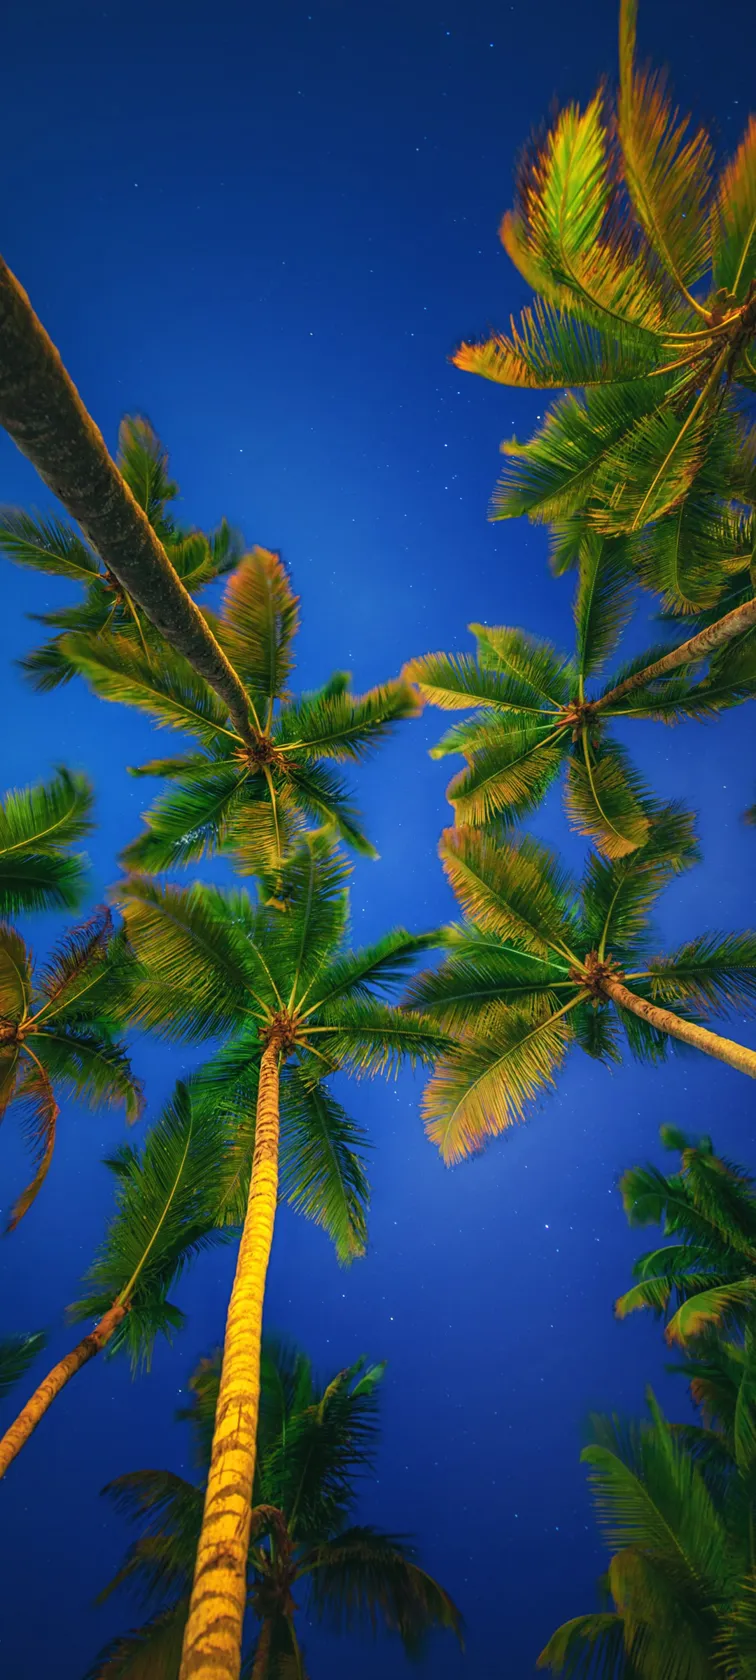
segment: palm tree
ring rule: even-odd
[[[485,832],[468,828],[446,831],[440,849],[445,870],[467,919],[446,932],[447,954],[440,968],[416,978],[408,1001],[458,1035],[459,1045],[440,1062],[424,1094],[426,1128],[448,1163],[464,1157],[520,1118],[533,1097],[550,1085],[573,1043],[604,1063],[620,1060],[620,1029],[633,1056],[658,1061],[674,1043],[692,1046],[756,1078],[756,1053],[699,1025],[701,1019],[734,1006],[751,1007],[756,997],[756,934],[699,935],[668,956],[649,957],[649,912],[662,887],[698,858],[691,816],[672,806],[647,807],[652,828],[646,845],[616,862],[592,854],[579,889],[552,852],[528,835],[503,845]]]
[[[128,1352],[133,1369],[149,1365],[156,1336],[169,1337],[184,1324],[184,1315],[167,1296],[190,1259],[212,1240],[218,1240],[217,1199],[228,1140],[212,1111],[193,1104],[185,1087],[179,1084],[157,1123],[148,1131],[141,1151],[124,1144],[106,1163],[115,1179],[115,1210],[101,1247],[84,1281],[84,1294],[68,1312],[74,1323],[95,1319],[94,1328],[47,1374],[0,1441],[0,1476],[4,1473],[67,1383],[103,1349]],[[32,1353],[19,1349],[28,1364],[40,1345],[38,1337]]]
[[[408,684],[397,680],[355,697],[341,673],[319,692],[292,699],[287,689],[292,665],[292,641],[298,625],[298,604],[279,556],[258,548],[244,557],[228,582],[219,617],[213,620],[214,633],[246,686],[252,737],[247,744],[234,728],[223,705],[180,656],[164,652],[158,662],[150,661],[133,641],[106,633],[93,640],[80,635],[65,637],[66,654],[101,697],[141,708],[160,726],[194,735],[198,745],[188,755],[151,761],[136,774],[166,776],[174,785],[146,814],[148,829],[124,853],[127,865],[156,872],[221,849],[231,850],[242,873],[277,865],[306,822],[335,823],[343,839],[358,850],[374,856],[347,791],[331,764],[361,760],[400,718],[416,715],[416,701]]]
[[[720,1328],[726,1323],[745,1323],[756,1306],[756,1187],[750,1173],[716,1155],[709,1138],[692,1141],[676,1128],[664,1125],[660,1134],[665,1147],[680,1152],[680,1171],[667,1175],[652,1165],[628,1170],[619,1184],[630,1225],[660,1224],[665,1236],[677,1239],[642,1255],[633,1267],[634,1285],[618,1299],[614,1308],[619,1318],[645,1307],[666,1318],[666,1340],[685,1346],[713,1325]]]
[[[10,791],[0,806],[0,917],[31,910],[63,907],[75,908],[81,900],[86,876],[86,859],[71,850],[72,846],[91,831],[92,789],[86,777],[60,767],[50,782]]]
[[[69,680],[77,670],[65,654],[64,635],[77,632],[93,640],[104,630],[114,631],[138,643],[147,657],[164,646],[146,614],[99,556],[70,523],[54,518],[37,517],[12,508],[0,510],[0,551],[18,564],[69,580],[83,590],[83,597],[77,605],[54,612],[31,616],[59,633],[19,662],[38,690],[49,690]],[[134,415],[121,421],[116,467],[154,531],[183,586],[192,596],[235,564],[241,550],[225,521],[211,537],[178,527],[169,509],[179,490],[169,475],[167,454],[147,419]]]
[[[653,586],[670,589],[678,563],[700,578],[714,597],[726,578],[721,562],[739,505],[756,501],[751,449],[738,414],[737,391],[756,387],[756,119],[717,180],[710,137],[674,110],[658,74],[637,70],[635,60],[636,0],[620,0],[620,90],[616,117],[601,91],[582,112],[575,104],[563,111],[543,142],[528,149],[519,170],[516,209],[502,221],[503,246],[538,297],[508,334],[460,347],[453,359],[457,367],[509,386],[544,389],[567,387],[530,443],[503,445],[508,465],[494,505],[494,515],[571,523],[577,515],[603,534],[636,533],[649,526],[640,551]]]
[[[32,1180],[14,1204],[7,1228],[13,1230],[36,1198],[49,1170],[54,1148],[61,1092],[70,1092],[92,1106],[122,1104],[130,1121],[141,1114],[141,1089],[117,1034],[118,1016],[127,982],[128,956],[122,935],[115,930],[110,910],[101,906],[88,920],[65,935],[45,966],[38,971],[19,932],[0,922],[0,1118],[14,1101],[21,1105],[35,1169]]]
[[[166,642],[180,653],[219,696],[243,738],[247,739],[249,717],[244,687],[168,558],[164,547],[109,454],[102,438],[21,286],[0,257],[0,422],[79,526],[109,572],[143,611]]]
[[[472,624],[478,656],[431,654],[410,661],[403,672],[427,700],[446,710],[475,709],[473,717],[453,727],[432,751],[433,758],[462,753],[468,763],[446,790],[458,822],[475,826],[497,819],[509,825],[537,807],[561,769],[565,769],[565,803],[573,826],[591,837],[603,854],[615,859],[643,844],[649,834],[641,786],[622,749],[606,735],[606,726],[613,717],[655,719],[671,724],[686,717],[705,718],[756,694],[756,664],[750,677],[742,668],[728,679],[728,665],[723,655],[705,681],[657,674],[658,648],[637,658],[589,698],[585,685],[599,676],[631,615],[631,584],[624,561],[624,541],[590,536],[584,545],[574,609],[577,642],[571,660],[559,655],[551,644],[513,629]]]
[[[599,1524],[613,1553],[605,1582],[613,1608],[572,1619],[557,1630],[538,1659],[538,1665],[560,1676],[601,1680],[709,1680],[713,1675],[749,1680],[756,1663],[756,1556],[754,1549],[756,1506],[756,1359],[752,1343],[745,1350],[730,1345],[711,1351],[711,1360],[700,1376],[691,1364],[691,1389],[711,1421],[723,1421],[717,1429],[671,1425],[649,1393],[650,1421],[628,1425],[615,1418],[593,1418],[591,1444],[584,1450]]]
[[[354,1212],[360,1186],[351,1146],[353,1129],[323,1080],[339,1070],[366,1076],[396,1069],[403,1057],[426,1061],[439,1053],[447,1038],[421,1017],[380,1000],[432,938],[397,930],[370,947],[353,952],[347,948],[348,870],[328,833],[307,836],[274,883],[262,883],[267,902],[253,903],[244,892],[225,893],[198,884],[187,890],[135,879],[121,893],[127,931],[144,973],[131,1005],[132,1020],[174,1038],[196,1039],[235,1035],[204,1078],[211,1091],[225,1092],[254,1140],[241,1162],[245,1180],[243,1232],[227,1320],[219,1402],[191,1606],[184,1642],[181,1679],[198,1674],[234,1677],[239,1675],[259,1399],[260,1342],[264,1291],[278,1197],[281,1095],[293,1097],[298,1134],[289,1157],[289,1181],[300,1204],[332,1228],[345,1255],[360,1250],[364,1238]]]
[[[258,1624],[255,1643],[245,1659],[244,1674],[259,1680],[290,1674],[293,1680],[305,1680],[304,1659],[295,1626],[296,1608],[340,1632],[355,1628],[373,1632],[382,1625],[399,1635],[410,1655],[417,1655],[426,1634],[436,1626],[461,1634],[461,1618],[449,1595],[416,1563],[414,1550],[405,1540],[350,1521],[358,1476],[371,1472],[377,1437],[376,1393],[384,1368],[360,1360],[325,1383],[316,1380],[307,1357],[276,1340],[265,1339],[261,1365],[261,1397],[252,1517],[254,1533],[246,1579],[246,1598]],[[203,1487],[166,1471],[142,1471],[121,1476],[104,1490],[119,1511],[138,1525],[139,1535],[100,1602],[125,1583],[155,1610],[146,1623],[114,1641],[97,1659],[87,1680],[137,1680],[138,1675],[159,1672],[167,1680],[178,1677],[194,1559],[202,1522]],[[208,1472],[220,1378],[220,1358],[204,1359],[190,1381],[191,1401],[177,1416],[190,1422],[203,1483]]]

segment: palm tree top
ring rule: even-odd
[[[85,775],[59,767],[49,782],[9,791],[0,807],[0,917],[24,911],[57,907],[75,908],[81,900],[86,882],[86,858],[71,848],[92,831],[93,790]]]
[[[423,1098],[427,1129],[447,1161],[458,1160],[523,1116],[533,1098],[550,1085],[569,1048],[575,1044],[606,1064],[620,1060],[620,1028],[633,1055],[654,1062],[666,1054],[670,1038],[653,1021],[629,1010],[626,997],[662,1006],[672,1020],[698,1021],[733,1007],[752,1008],[756,997],[756,934],[698,935],[669,955],[651,956],[650,916],[660,891],[699,858],[691,814],[673,805],[649,806],[649,841],[628,856],[612,861],[593,853],[579,886],[549,849],[528,835],[503,844],[482,830],[447,830],[439,847],[445,870],[466,918],[445,931],[446,954],[439,968],[423,973],[409,985],[408,1001],[457,1036],[457,1047],[439,1063]]]
[[[284,1341],[268,1336],[263,1345],[252,1541],[248,1569],[249,1604],[262,1627],[272,1622],[272,1661],[262,1672],[272,1680],[276,1654],[297,1659],[291,1672],[306,1673],[294,1626],[297,1607],[339,1631],[352,1628],[372,1632],[380,1625],[399,1634],[409,1653],[417,1655],[433,1627],[447,1628],[461,1638],[462,1619],[450,1596],[417,1564],[415,1550],[407,1540],[352,1521],[359,1479],[371,1473],[378,1437],[378,1391],[385,1367],[360,1359],[325,1381],[316,1377],[308,1357]],[[92,1669],[90,1680],[128,1680],[134,1661],[167,1650],[166,1677],[178,1672],[178,1656],[202,1511],[203,1487],[166,1472],[145,1471],[119,1477],[103,1491],[140,1532],[101,1599],[126,1584],[155,1612],[146,1625],[112,1644]],[[176,1416],[191,1426],[196,1467],[203,1481],[208,1469],[220,1375],[220,1355],[202,1360],[189,1383],[190,1401]]]
[[[300,605],[279,555],[257,547],[241,559],[227,582],[219,614],[206,613],[213,632],[247,691],[250,719],[249,739],[242,740],[218,697],[178,654],[163,648],[158,659],[133,642],[112,634],[67,636],[66,653],[101,697],[142,709],[158,726],[193,736],[198,744],[191,752],[150,762],[133,773],[166,777],[174,786],[146,813],[147,831],[125,851],[128,866],[157,872],[219,849],[229,849],[243,874],[278,864],[307,824],[334,823],[348,845],[373,857],[348,791],[333,765],[360,761],[383,740],[399,720],[416,715],[417,701],[408,683],[394,680],[359,696],[352,693],[346,673],[337,673],[321,690],[294,698],[288,690]]]
[[[711,139],[674,108],[659,75],[636,64],[636,0],[622,0],[620,16],[620,77],[616,111],[603,88],[583,111],[574,103],[562,111],[548,133],[526,149],[519,169],[516,206],[502,222],[501,239],[509,255],[538,298],[509,332],[462,345],[452,359],[457,367],[507,385],[542,389],[575,388],[556,401],[532,441],[502,445],[508,464],[494,504],[494,517],[571,518],[577,511],[607,535],[660,522],[652,543],[659,565],[675,546],[673,511],[682,509],[699,540],[730,498],[755,499],[752,470],[736,393],[756,389],[756,122],[753,118],[734,157],[717,176]]]

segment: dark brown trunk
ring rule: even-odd
[[[244,687],[199,610],[178,577],[164,549],[107,451],[102,435],[85,408],[56,350],[17,280],[0,257],[0,422],[79,525],[105,564],[169,644],[184,657],[221,698],[241,737],[249,740],[249,710]]]

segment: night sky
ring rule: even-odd
[[[225,515],[252,541],[282,550],[302,599],[298,684],[313,688],[335,668],[350,668],[357,690],[396,674],[410,655],[466,647],[469,620],[520,625],[570,646],[570,581],[549,578],[544,532],[485,519],[502,436],[525,435],[542,402],[456,373],[446,359],[457,340],[505,322],[526,293],[496,240],[517,149],[556,99],[586,98],[616,62],[615,0],[497,4],[476,0],[250,4],[132,0],[130,6],[5,0],[0,57],[2,253],[27,289],[111,448],[123,412],[146,412],[167,445],[182,494],[178,516],[209,530]],[[615,1187],[621,1170],[658,1152],[660,1122],[712,1130],[717,1148],[756,1166],[752,1088],[734,1072],[693,1056],[652,1071],[629,1064],[611,1073],[576,1055],[540,1112],[473,1162],[447,1171],[422,1135],[418,1080],[350,1087],[348,1101],[374,1142],[369,1257],[343,1273],[323,1235],[282,1209],[269,1279],[267,1324],[299,1340],[327,1376],[363,1353],[388,1361],[378,1479],[364,1486],[359,1517],[417,1536],[423,1560],[458,1600],[468,1623],[467,1655],[440,1637],[426,1664],[435,1680],[521,1680],[558,1622],[593,1607],[602,1559],[578,1455],[589,1409],[641,1410],[645,1383],[682,1408],[653,1322],[613,1323],[612,1305],[647,1234],[628,1231]],[[92,1609],[129,1536],[98,1490],[131,1468],[188,1468],[186,1432],[172,1418],[195,1359],[220,1341],[234,1258],[230,1250],[202,1258],[177,1292],[189,1324],[172,1348],[159,1346],[151,1376],[132,1383],[125,1360],[96,1362],[67,1389],[1,1487],[0,1666],[4,1680],[79,1680],[104,1640],[139,1617],[126,1598]],[[2,787],[42,778],[57,761],[86,770],[98,791],[92,902],[104,893],[153,785],[132,782],[124,768],[158,751],[148,720],[90,697],[82,683],[39,697],[23,684],[12,663],[40,637],[24,615],[72,599],[69,585],[2,565]],[[652,786],[699,809],[706,862],[666,894],[660,918],[663,942],[752,919],[756,836],[740,819],[754,795],[751,720],[743,709],[711,727],[636,725],[625,737]],[[103,1230],[111,1188],[100,1158],[123,1136],[123,1119],[66,1105],[49,1184],[19,1231],[2,1245],[2,1331],[50,1327],[53,1358],[73,1343],[62,1317]],[[359,799],[382,860],[355,868],[355,935],[373,937],[389,925],[436,926],[453,909],[436,855],[450,763],[432,764],[426,752],[449,720],[430,710],[399,733],[358,777]],[[723,152],[741,137],[752,80],[747,0],[680,0],[645,0],[640,21],[641,49],[672,65],[678,97],[709,122]],[[334,1640],[303,1629],[311,1675],[410,1673],[399,1646]],[[5,435],[0,436],[0,502],[49,508],[48,494]],[[200,1059],[147,1042],[134,1052],[155,1115],[179,1072]],[[553,795],[532,826],[579,866],[582,852]],[[1,1137],[3,1204],[26,1182],[14,1120]],[[41,915],[29,927],[41,953],[63,922]],[[754,1026],[734,1020],[723,1029],[754,1044]],[[641,646],[648,632],[639,619],[625,646]]]

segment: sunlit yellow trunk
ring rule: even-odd
[[[602,989],[619,1006],[628,1010],[662,1032],[702,1051],[752,1078],[756,1078],[756,1052],[732,1040],[684,1019],[670,1011],[655,1005],[639,997],[613,976],[603,980]]]
[[[279,1139],[279,1048],[271,1043],[264,1051],[260,1067],[254,1152],[246,1215],[226,1325],[222,1373],[217,1404],[211,1461],[188,1620],[184,1636],[180,1680],[238,1680],[240,1671],[260,1387],[260,1352],[264,1293],[277,1204]]]
[[[52,1368],[0,1441],[0,1476],[2,1476],[31,1435],[57,1396],[76,1373],[107,1344],[128,1309],[117,1303],[106,1313],[92,1332],[81,1340],[74,1349]]]

